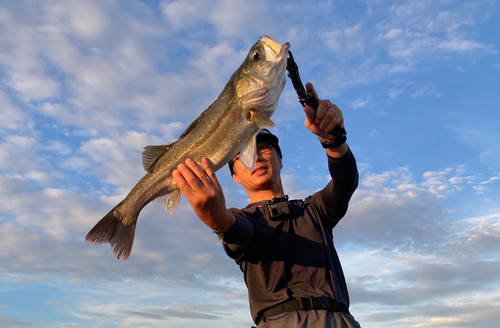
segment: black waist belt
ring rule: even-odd
[[[277,314],[285,312],[289,312],[301,310],[326,310],[332,312],[340,312],[349,313],[348,306],[345,304],[336,301],[336,300],[329,297],[301,297],[297,299],[293,299],[289,300],[267,309],[258,315],[256,321],[257,326],[260,321],[264,318],[268,316]]]

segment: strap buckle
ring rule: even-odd
[[[308,297],[302,297],[298,298],[300,309],[305,311],[310,310],[318,310],[323,309],[328,310],[333,308],[333,307],[330,303],[330,302],[329,298],[325,297],[315,297],[312,296]]]
[[[305,311],[312,310],[327,310],[331,311],[337,309],[337,300],[326,297],[316,297],[311,296],[307,297],[300,297],[298,298],[300,309]]]
[[[264,318],[268,316],[273,315],[280,313],[301,310],[307,311],[310,310],[318,310],[322,309],[333,312],[340,312],[349,313],[348,306],[344,304],[339,302],[335,299],[326,296],[320,297],[300,297],[295,299],[291,299],[282,303],[266,309],[257,315],[255,322],[257,325]]]
[[[309,301],[309,299],[312,297],[305,298],[307,297],[301,297],[299,298],[298,298],[300,309],[306,311],[311,309],[311,307]]]

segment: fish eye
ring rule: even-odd
[[[256,51],[255,51],[251,53],[250,58],[254,60],[259,60],[262,56],[260,52]]]

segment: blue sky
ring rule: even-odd
[[[334,238],[351,293],[351,311],[363,327],[498,327],[500,226],[499,219],[499,1],[410,0],[318,1],[225,0],[141,1],[20,0],[0,2],[0,327],[247,327],[252,325],[242,273],[224,253],[215,235],[196,218],[184,197],[178,210],[170,215],[153,203],[141,212],[132,255],[126,262],[116,260],[108,246],[87,245],[83,239],[88,230],[123,197],[143,175],[141,156],[143,146],[171,142],[216,98],[253,43],[266,33],[282,43],[289,41],[303,80],[314,83],[321,97],[329,99],[343,109],[349,144],[357,159],[361,180],[347,215],[335,229]],[[303,127],[304,116],[290,82],[286,85],[273,118],[284,155],[283,179],[287,195],[300,199],[323,187],[328,181],[325,155],[316,138]],[[248,200],[243,190],[231,181],[227,167],[218,172],[229,207],[244,207]]]

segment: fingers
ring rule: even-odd
[[[193,192],[193,191],[178,169],[177,169],[172,172],[172,177],[174,180],[176,184],[181,191],[181,192],[187,196],[191,193]]]
[[[185,193],[182,187],[186,188],[187,187],[193,191],[199,191],[201,188],[213,186],[217,189],[221,189],[220,185],[216,176],[214,169],[214,165],[208,158],[204,157],[202,159],[202,165],[198,164],[189,158],[183,163],[179,164],[176,170],[173,171],[172,175],[179,188]]]
[[[186,166],[192,171],[198,180],[203,185],[207,183],[208,181],[208,176],[203,167],[192,160],[193,159],[188,158],[185,162]]]
[[[186,195],[190,193],[198,191],[210,184],[207,173],[206,174],[205,169],[191,159],[188,158],[184,163],[180,163],[177,167],[177,169],[173,171],[172,176],[181,191]]]
[[[316,111],[309,105],[304,106],[304,111],[306,114],[306,125],[311,131],[311,128],[315,129],[319,128],[314,125],[319,125],[323,118],[326,110],[324,107],[325,105],[323,104],[324,100],[320,100],[316,91],[312,83],[308,82],[306,84],[306,90],[312,94],[314,98],[318,101],[318,107]]]
[[[314,97],[318,100],[318,107],[315,114],[313,109],[309,106],[305,106],[304,109],[306,116],[305,126],[313,133],[325,139],[330,139],[333,137],[328,133],[337,125],[343,127],[344,122],[342,113],[340,109],[328,99],[325,100],[319,99],[316,91],[312,83],[307,82],[306,87],[307,91],[312,93]]]
[[[313,122],[317,124],[320,129],[326,129],[335,114],[336,110],[338,110],[337,106],[333,104],[327,99],[325,100],[319,99],[317,92],[311,82],[307,82],[306,87],[307,91],[313,94],[313,96],[317,99],[318,103],[318,107],[315,114]],[[310,115],[309,117],[310,121],[312,121]]]
[[[326,109],[322,108],[322,114],[321,112],[322,117],[318,117],[321,115],[316,115],[316,123],[319,124],[319,128],[327,132],[331,131],[340,121],[339,118],[343,117],[342,116],[341,112],[337,106],[329,101]]]
[[[220,185],[217,178],[215,174],[214,167],[215,166],[211,161],[211,160],[205,157],[203,157],[202,160],[202,164],[207,174],[209,179],[211,180],[215,187],[220,188]]]

